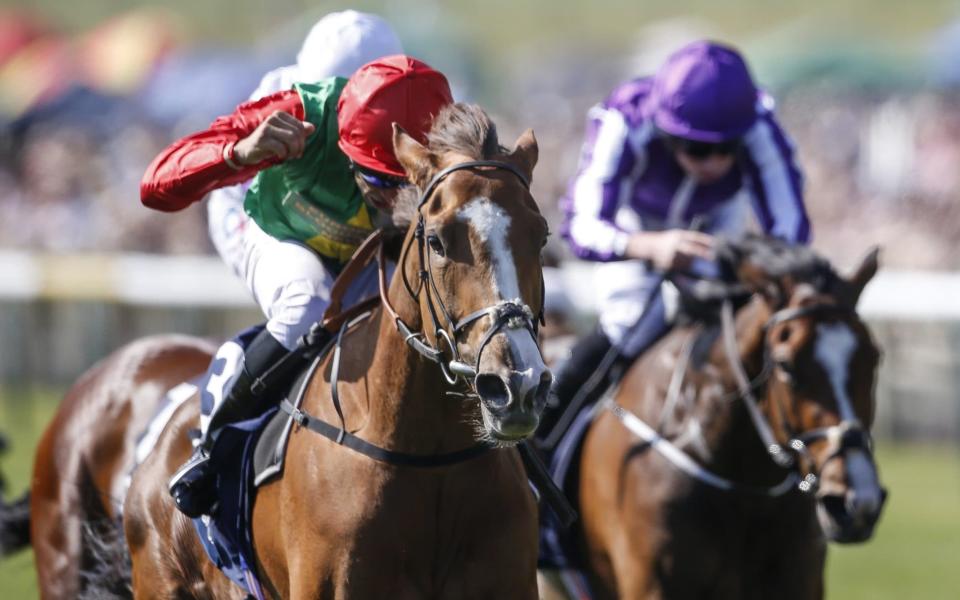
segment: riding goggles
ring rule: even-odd
[[[389,175],[374,172],[366,170],[353,163],[351,165],[353,171],[357,173],[364,182],[373,187],[384,189],[393,189],[405,187],[409,185],[409,181],[404,178],[400,178]]]
[[[678,137],[663,133],[662,135],[666,144],[672,149],[695,159],[702,160],[714,155],[725,156],[729,156],[737,153],[740,149],[742,145],[742,141],[737,139],[714,143],[697,141]]]

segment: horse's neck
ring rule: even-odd
[[[761,373],[764,365],[764,326],[770,314],[764,303],[755,296],[752,301],[737,314],[735,321],[735,330],[740,361],[749,377],[753,379]],[[728,362],[728,358],[724,357],[723,361]]]
[[[749,482],[759,477],[761,486],[768,478],[768,471],[772,471],[772,463],[766,453],[747,410],[739,388],[732,374],[732,367],[721,338],[717,342],[712,352],[710,361],[717,372],[721,373],[723,398],[716,394],[708,394],[705,385],[701,390],[699,410],[706,445],[709,450],[709,456],[704,457],[711,467],[728,476]],[[738,358],[750,382],[761,376],[764,365],[764,324],[769,316],[769,310],[759,300],[755,299],[737,314],[735,321]],[[762,406],[763,389],[753,389]]]
[[[370,327],[366,340],[357,339],[356,343],[376,344],[363,385],[352,388],[353,410],[366,411],[366,419],[360,433],[365,439],[396,451],[420,454],[444,453],[462,449],[475,443],[468,404],[459,398],[446,396],[451,387],[442,377],[439,366],[416,353],[404,340],[388,312],[382,309],[379,328]],[[409,294],[401,281],[398,269],[390,285],[390,300],[399,315],[414,332],[422,329],[418,304]]]

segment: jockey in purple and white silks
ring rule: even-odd
[[[732,48],[712,42],[700,41],[687,45],[671,55],[655,76],[631,80],[618,86],[603,102],[591,108],[579,169],[563,202],[566,216],[563,233],[578,257],[602,263],[596,275],[600,327],[580,342],[557,376],[554,387],[559,405],[564,408],[600,364],[627,365],[670,329],[661,290],[664,270],[691,267],[711,258],[715,235],[735,236],[748,228],[753,218],[763,232],[792,242],[805,243],[810,240],[810,226],[802,198],[802,175],[795,161],[793,145],[774,117],[772,98],[756,88],[743,58]],[[589,391],[597,395],[610,383],[609,378]],[[616,360],[602,360],[615,348]]]

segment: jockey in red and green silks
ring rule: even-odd
[[[187,136],[168,147],[149,166],[140,188],[144,205],[164,211],[181,210],[214,189],[254,179],[243,201],[250,220],[243,235],[248,264],[244,279],[267,315],[266,328],[244,348],[230,341],[216,355],[227,364],[243,363],[237,374],[218,372],[212,375],[229,382],[227,393],[212,392],[205,435],[194,456],[173,478],[170,491],[181,510],[190,517],[208,512],[215,500],[210,452],[218,431],[225,424],[258,414],[271,399],[270,394],[250,386],[295,345],[325,311],[335,274],[374,225],[374,216],[391,210],[399,188],[406,184],[405,172],[392,152],[393,122],[424,143],[434,117],[453,100],[445,76],[420,61],[400,54],[375,60],[361,67],[350,79],[332,78],[311,84],[295,84],[292,88],[240,106],[231,114],[217,119],[207,130]],[[355,290],[375,282],[373,272],[355,282]],[[345,295],[345,304],[364,295]]]
[[[380,57],[404,53],[398,36],[388,22],[376,15],[350,10],[327,14],[313,26],[302,45],[294,64],[277,68],[267,73],[248,100],[254,101],[277,92],[291,89],[295,83],[314,83],[334,77],[348,78],[362,65]],[[244,200],[252,179],[242,183],[217,189],[210,193],[206,203],[210,238],[218,253],[235,274],[245,281],[251,278],[250,288],[259,290],[255,295],[261,301],[261,307],[266,314],[270,310],[269,299],[281,293],[271,287],[280,283],[280,278],[268,278],[262,274],[284,268],[275,253],[259,252],[257,246],[264,238],[255,233],[247,236],[249,218],[244,209]],[[316,259],[304,253],[303,258],[311,263]],[[263,260],[275,263],[260,265]]]

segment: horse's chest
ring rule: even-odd
[[[352,499],[352,509],[344,511],[339,522],[331,525],[336,534],[327,538],[336,551],[340,583],[348,597],[435,598],[463,599],[468,598],[511,597],[511,592],[532,582],[536,567],[536,507],[526,487],[504,492],[453,490],[428,479],[400,481],[386,479],[364,486],[361,494]]]

